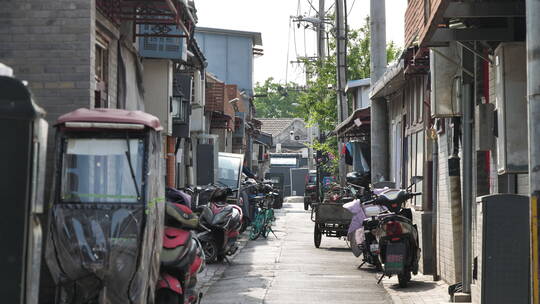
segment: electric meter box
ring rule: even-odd
[[[499,174],[518,173],[527,173],[528,169],[527,108],[526,88],[527,84],[526,63],[526,50],[525,43],[511,43],[502,43],[495,51],[495,79],[496,99],[497,121],[497,168]]]

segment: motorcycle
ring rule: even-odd
[[[155,303],[156,289],[160,272],[160,259],[163,243],[165,207],[164,196],[163,164],[161,127],[157,118],[144,112],[113,109],[80,109],[62,116],[58,119],[56,136],[53,199],[49,217],[46,252],[46,261],[56,286],[56,303],[64,304],[95,303]]]
[[[375,193],[380,193],[381,189],[375,189],[372,193],[369,183],[369,174],[360,174],[356,172],[347,173],[347,182],[352,191],[356,199],[342,206],[354,214],[349,227],[347,239],[350,241],[353,254],[357,257],[362,256],[362,262],[358,268],[360,268],[367,263],[373,266],[378,270],[382,270],[382,265],[378,256],[379,252],[379,247],[374,233],[377,226],[377,216],[381,213],[387,210],[383,207],[376,205],[364,204],[368,201],[372,199]]]
[[[197,303],[201,295],[197,292],[197,274],[203,270],[204,266],[204,252],[201,244],[192,230],[199,228],[199,219],[185,204],[175,203],[178,197],[172,196],[173,192],[168,189],[167,194],[165,225],[163,240],[163,247],[161,253],[161,266],[156,295],[156,302],[159,304],[186,304]]]
[[[317,203],[318,198],[317,197],[318,186],[317,188],[317,177],[316,170],[311,170],[308,177],[307,183],[305,188],[304,203],[304,210],[308,210],[310,206],[311,206],[316,203]]]
[[[383,265],[383,274],[379,280],[379,283],[384,276],[388,276],[397,275],[400,287],[406,287],[411,278],[411,273],[415,275],[418,273],[418,264],[420,256],[420,251],[417,227],[412,220],[412,212],[410,208],[404,208],[403,206],[406,201],[421,194],[420,192],[410,192],[411,187],[423,178],[413,176],[411,185],[405,189],[388,189],[379,194],[372,200],[366,203],[368,205],[376,205],[385,207],[388,211],[380,214],[372,219],[371,227],[376,227],[374,233],[378,246],[379,256],[380,260]]]
[[[206,259],[207,263],[221,262],[224,260],[228,261],[226,257],[232,255],[238,250],[237,240],[242,224],[242,210],[239,206],[227,203],[227,198],[232,192],[230,188],[217,188],[210,197],[208,204],[203,206],[199,206],[196,211],[200,214],[201,228],[197,234],[197,238],[201,241]]]

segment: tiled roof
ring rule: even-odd
[[[290,126],[293,121],[296,120],[302,120],[298,118],[257,118],[258,120],[262,122],[262,124],[261,131],[267,133],[271,134],[275,137],[276,136],[289,126]]]

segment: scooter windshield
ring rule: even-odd
[[[61,201],[75,203],[135,203],[140,201],[143,174],[144,143],[142,139],[66,138],[64,146],[61,187]]]

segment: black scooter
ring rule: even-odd
[[[415,193],[410,191],[413,185],[420,181],[422,177],[413,177],[412,184],[406,189],[390,189],[380,194],[374,199],[366,203],[381,205],[387,208],[388,212],[382,213],[372,220],[371,225],[376,225],[375,236],[378,246],[380,260],[383,264],[383,274],[379,280],[379,283],[384,276],[388,276],[397,275],[400,287],[406,287],[411,278],[411,273],[415,275],[418,273],[418,265],[420,254],[417,226],[412,222],[412,212],[410,208],[403,208],[404,203],[415,196],[421,195],[420,191]]]

